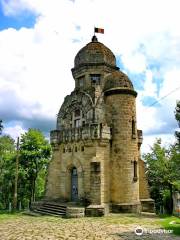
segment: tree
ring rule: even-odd
[[[0,136],[2,133],[3,125],[2,124],[2,120],[0,120]]]
[[[151,147],[151,152],[143,155],[143,157],[146,163],[147,169],[147,175],[150,186],[151,192],[155,201],[157,208],[160,206],[158,205],[163,203],[163,194],[167,189],[169,193],[169,213],[172,213],[173,207],[173,201],[172,197],[173,191],[177,185],[177,183],[180,179],[180,161],[179,154],[177,151],[177,146],[175,145],[170,146],[167,148],[161,146],[161,139],[157,139],[152,148]]]
[[[178,123],[180,129],[180,101],[177,101],[175,112],[175,117]],[[179,144],[180,146],[180,131],[176,131],[175,134]]]
[[[6,135],[5,135],[1,137],[0,138],[0,208],[7,208],[9,202],[12,202],[13,194],[14,179],[15,167],[15,146],[14,141],[10,136]]]
[[[26,133],[22,135],[20,143],[20,155],[21,175],[28,180],[25,182],[26,186],[24,186],[28,191],[29,198],[30,202],[35,201],[36,183],[37,177],[38,179],[38,174],[43,170],[41,169],[46,169],[48,161],[49,161],[51,154],[51,146],[40,131],[35,129],[29,129]]]

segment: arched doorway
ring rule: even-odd
[[[71,201],[75,202],[76,201],[78,200],[78,179],[77,168],[75,167],[73,167],[71,171]]]

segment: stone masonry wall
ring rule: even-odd
[[[139,189],[140,199],[148,199],[150,198],[149,189],[148,183],[145,175],[145,165],[143,160],[139,159]]]
[[[112,95],[108,95],[105,100],[107,105],[106,113],[107,119],[108,124],[112,126],[112,144],[110,158],[111,159],[110,164],[111,169],[110,178],[110,200],[114,203],[126,203],[124,204],[139,203],[139,177],[138,164],[137,167],[137,178],[136,182],[133,178],[134,174],[133,161],[138,161],[138,157],[137,130],[135,125],[135,135],[132,135],[132,118],[136,125],[135,97],[131,95],[123,94],[114,94]]]
[[[90,141],[89,140],[85,141],[77,142],[66,144],[60,144],[58,149],[55,151],[53,151],[53,157],[49,166],[49,171],[47,183],[46,188],[46,199],[54,199],[66,200],[71,201],[71,169],[76,166],[78,173],[78,197],[89,197],[93,204],[100,204],[106,202],[108,202],[109,198],[108,181],[108,173],[109,166],[107,165],[109,160],[109,141],[102,142],[99,140]],[[64,153],[64,148],[66,150]]]

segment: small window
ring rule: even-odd
[[[133,162],[133,167],[134,175],[133,180],[136,181],[137,181],[137,161],[135,159]]]
[[[75,152],[77,152],[77,146],[75,146]]]
[[[74,119],[74,127],[76,128],[80,127],[80,119],[76,119],[75,121]]]
[[[135,124],[135,120],[133,118],[132,123],[132,138],[136,138],[136,133]]]
[[[90,76],[92,85],[100,85],[100,74],[91,74]]]
[[[81,151],[84,152],[84,146],[81,146]]]
[[[83,87],[84,86],[85,76],[81,76],[83,77],[79,77],[78,80],[78,87]]]
[[[91,172],[98,173],[100,172],[100,163],[98,162],[91,162]]]
[[[67,152],[66,151],[64,147],[63,149],[63,153]]]
[[[85,126],[85,121],[83,121],[82,124],[82,126]]]
[[[80,115],[80,110],[79,109],[75,110],[75,114],[74,112],[75,116],[75,117],[79,117]]]

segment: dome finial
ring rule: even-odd
[[[98,42],[98,40],[96,36],[94,35],[92,38],[92,42]]]

